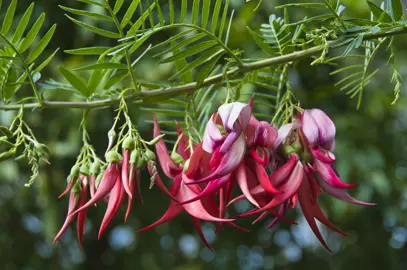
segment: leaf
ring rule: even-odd
[[[150,14],[152,12],[151,10],[155,7],[156,3],[154,1],[149,8],[149,9],[144,12],[140,17],[132,26],[128,31],[126,37],[133,36],[131,35],[135,36],[136,35],[136,31],[140,28],[143,23]]]
[[[112,17],[97,13],[91,12],[84,10],[75,9],[67,7],[60,5],[57,6],[61,8],[61,9],[70,13],[81,16],[85,16],[97,19],[99,19],[107,21],[113,21],[113,19]]]
[[[229,0],[226,0],[225,3],[225,5],[223,9],[223,13],[219,30],[218,38],[221,39],[222,39],[223,34],[225,25],[226,24],[228,8],[229,4]]]
[[[156,45],[151,48],[151,50],[153,50],[168,44],[188,34],[194,31],[195,31],[195,29],[191,29],[182,32]]]
[[[2,90],[3,94],[3,99],[8,100],[12,99],[11,98],[14,94],[17,88],[17,86],[8,84],[13,83],[17,80],[17,74],[16,69],[12,68],[10,68],[8,74],[7,73],[6,85],[4,85]]]
[[[36,60],[37,58],[44,50],[49,43],[51,39],[52,38],[56,28],[56,24],[54,24],[44,36],[38,43],[34,49],[35,50],[32,50],[28,57],[26,61],[29,63],[30,63]]]
[[[187,7],[188,6],[187,3],[188,0],[182,0],[181,9],[181,23],[184,23],[187,13],[188,10]]]
[[[113,12],[115,14],[117,14],[121,8],[124,2],[124,0],[117,0],[114,7]]]
[[[192,13],[192,20],[191,18],[192,24],[197,24],[197,20],[199,12],[200,0],[193,0]]]
[[[214,57],[223,52],[225,50],[219,47],[214,47],[201,54],[198,58],[187,65],[181,70],[172,76],[170,79],[171,80],[181,76],[187,72],[201,65],[206,62],[211,60]]]
[[[209,40],[211,41],[205,41],[190,47],[183,51],[165,59],[164,59],[158,62],[161,63],[165,63],[175,61],[179,59],[183,58],[196,54],[205,50],[215,45],[217,42],[213,40]]]
[[[76,89],[85,97],[89,97],[90,95],[89,90],[87,86],[83,80],[79,77],[70,71],[61,66],[59,66],[59,70],[65,79]]]
[[[109,47],[86,47],[82,48],[67,50],[63,51],[68,54],[77,55],[98,55],[102,54],[111,48]]]
[[[210,4],[211,0],[204,0],[203,3],[202,13],[201,16],[202,16],[201,21],[201,27],[205,30],[208,22],[210,10]]]
[[[129,75],[128,71],[123,71],[119,72],[115,72],[117,73],[115,74],[108,79],[103,87],[103,89],[108,89],[117,84],[123,80]]]
[[[12,0],[8,8],[2,24],[1,33],[4,35],[6,35],[10,28],[12,24],[16,8],[17,4],[17,0]]]
[[[28,23],[32,13],[34,7],[34,3],[31,3],[22,17],[15,31],[13,36],[12,43],[16,43],[23,35]]]
[[[97,63],[88,65],[74,69],[76,71],[85,71],[94,70],[113,69],[127,69],[127,67],[125,64],[109,62],[106,62],[102,63]]]
[[[48,65],[59,50],[59,48],[57,49],[43,62],[39,65],[37,67],[34,71],[35,72],[39,72]]]
[[[175,20],[174,7],[174,5],[173,0],[170,0],[169,3],[170,19],[170,24],[173,24]]]
[[[204,33],[200,33],[188,38],[172,47],[153,56],[156,57],[166,54],[170,52],[173,52],[194,42],[206,36],[206,34]]]
[[[389,13],[393,20],[394,21],[398,21],[402,18],[403,14],[403,9],[402,4],[400,0],[386,0],[388,15]]]
[[[217,0],[215,4],[215,6],[213,12],[211,26],[211,31],[214,35],[215,34],[217,26],[218,20],[219,15],[222,2],[222,0]]]
[[[91,4],[99,6],[104,8],[107,7],[103,4],[105,3],[100,3],[96,1],[90,0],[78,0],[76,1],[83,2],[89,4]]]
[[[222,54],[220,54],[214,57],[208,62],[205,65],[198,73],[196,78],[198,86],[202,84],[209,74],[220,58],[221,58]]]
[[[126,11],[125,15],[124,15],[122,20],[120,24],[120,27],[123,29],[131,20],[139,4],[140,0],[133,0],[130,5],[128,9]]]
[[[319,3],[293,3],[289,4],[286,4],[274,7],[277,9],[283,9],[293,7],[310,8],[325,8],[326,6],[325,4]]]
[[[367,1],[369,7],[371,11],[376,18],[379,22],[392,22],[392,19],[390,15],[378,6],[373,3],[369,1]]]
[[[99,35],[106,37],[115,39],[119,39],[120,38],[120,34],[115,32],[108,31],[85,23],[77,20],[73,18],[68,15],[64,15],[67,17],[73,22],[78,25],[87,29]]]
[[[36,21],[24,39],[23,39],[18,48],[18,51],[21,53],[25,52],[29,47],[32,43],[38,34],[41,28],[45,18],[45,13],[42,13],[38,19]]]

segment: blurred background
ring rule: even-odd
[[[137,230],[157,220],[165,211],[169,201],[158,189],[148,190],[149,176],[144,174],[142,189],[144,197],[144,206],[137,201],[127,225],[121,222],[125,211],[121,209],[101,240],[97,241],[97,232],[105,209],[103,205],[89,211],[83,251],[78,246],[75,227],[71,226],[56,245],[51,242],[66,217],[68,198],[56,199],[66,184],[65,180],[81,147],[78,129],[82,114],[81,110],[47,110],[27,112],[25,118],[33,129],[39,141],[48,145],[52,153],[50,164],[42,167],[40,176],[31,188],[23,187],[30,177],[30,169],[24,161],[0,163],[0,268],[6,270],[71,269],[192,269],[349,269],[407,269],[407,111],[406,84],[399,101],[391,107],[393,86],[390,82],[391,70],[387,65],[388,53],[385,46],[379,52],[371,68],[381,68],[366,90],[361,108],[356,111],[356,103],[333,85],[341,78],[328,75],[334,68],[326,65],[310,67],[311,59],[302,61],[289,72],[295,94],[304,108],[321,107],[334,121],[337,128],[337,169],[345,181],[360,184],[351,194],[359,200],[376,202],[379,206],[367,208],[343,203],[323,195],[320,200],[324,210],[332,222],[352,236],[347,238],[322,228],[325,237],[334,254],[326,252],[314,236],[300,213],[291,213],[300,225],[281,224],[270,230],[264,230],[271,220],[250,227],[251,219],[239,221],[239,225],[248,227],[252,231],[245,233],[228,228],[215,235],[213,224],[204,224],[204,233],[216,252],[212,253],[200,242],[187,215],[182,215],[170,222],[144,233],[137,233]],[[35,15],[47,12],[46,25],[59,24],[55,36],[48,48],[50,53],[59,46],[60,51],[42,75],[42,82],[49,78],[61,80],[56,70],[60,64],[70,69],[95,59],[66,55],[62,50],[106,44],[110,42],[76,26],[64,16],[59,4],[76,8],[88,8],[86,3],[67,0],[36,0]],[[244,50],[244,57],[265,57],[246,31],[246,25],[257,30],[272,12],[282,16],[274,7],[287,1],[265,0],[257,12],[252,12],[258,1],[230,0],[230,8],[236,11],[230,38],[231,47]],[[91,141],[102,157],[107,145],[107,132],[111,127],[114,115],[113,109],[102,109],[89,113],[89,130]],[[165,82],[173,66],[159,65],[149,56],[139,64],[136,74],[138,78],[153,82]],[[142,114],[135,106],[131,106],[132,119],[138,126],[144,138],[152,138],[152,126],[144,119],[152,119],[152,114]],[[400,36],[395,39],[397,64],[403,78],[407,76],[407,54],[405,48],[407,36]],[[340,0],[346,6],[345,17],[369,17],[369,11],[365,1]],[[43,94],[49,99],[64,100],[71,98],[71,94],[61,91],[47,91]],[[289,15],[296,20],[318,13],[313,9],[296,9]],[[0,124],[8,125],[15,113],[0,111]],[[150,39],[152,44],[167,39],[175,32],[163,32]],[[17,15],[22,16],[30,1],[19,0]],[[242,101],[246,101],[254,86],[244,85]],[[235,206],[238,211],[246,211],[250,206],[244,202]],[[3,1],[2,19],[9,1]],[[161,1],[166,12],[165,1]]]

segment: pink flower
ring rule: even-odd
[[[86,203],[88,195],[88,181],[87,176],[81,175],[79,179],[73,184],[70,190],[70,194],[68,210],[67,216],[65,221],[62,227],[55,237],[53,242],[55,243],[62,235],[66,230],[70,224],[74,221],[76,215],[74,211],[82,206]],[[80,247],[82,247],[82,242],[83,236],[86,230],[86,220],[87,210],[80,212],[77,216],[77,236]]]

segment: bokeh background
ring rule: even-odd
[[[204,224],[204,234],[217,252],[212,253],[200,242],[187,215],[182,215],[171,222],[144,233],[137,233],[137,229],[152,223],[163,214],[170,201],[156,189],[148,190],[149,177],[145,174],[143,180],[144,206],[137,202],[128,224],[122,224],[124,209],[120,210],[105,236],[97,241],[97,232],[105,207],[101,205],[89,212],[83,251],[77,244],[75,228],[71,226],[58,243],[52,245],[52,239],[64,221],[68,198],[57,199],[81,146],[78,130],[82,112],[78,110],[40,110],[26,113],[26,118],[40,141],[46,143],[53,153],[50,159],[51,165],[42,166],[40,176],[30,189],[24,187],[30,176],[29,167],[23,162],[8,161],[0,163],[0,270],[70,269],[192,269],[356,269],[407,269],[407,119],[405,86],[400,100],[394,106],[389,105],[393,99],[390,68],[387,64],[388,52],[384,46],[371,67],[381,69],[366,90],[361,108],[356,111],[356,103],[338,90],[334,85],[340,78],[328,75],[334,67],[321,65],[310,68],[311,59],[302,61],[290,71],[290,79],[296,95],[304,108],[318,107],[325,110],[337,125],[337,168],[343,179],[360,185],[352,193],[357,199],[376,202],[379,206],[368,208],[346,204],[325,196],[321,197],[321,204],[331,220],[340,228],[350,233],[352,237],[345,237],[323,230],[324,235],[335,254],[325,251],[314,236],[300,213],[291,213],[299,223],[298,227],[282,224],[270,230],[264,229],[270,220],[254,226],[248,226],[252,220],[241,221],[240,225],[250,227],[250,233],[244,233],[228,228],[216,235],[212,224]],[[87,8],[87,4],[68,0],[37,0],[34,12],[37,16],[42,12],[47,12],[46,25],[58,23],[57,31],[49,47],[50,52],[60,46],[61,51],[42,75],[42,82],[48,78],[61,79],[56,71],[59,64],[71,69],[94,59],[65,55],[62,50],[109,43],[110,42],[76,26],[65,17],[58,5]],[[288,1],[264,0],[259,12],[252,12],[258,1],[230,0],[230,7],[236,11],[232,27],[230,46],[244,50],[247,57],[264,56],[251,40],[245,25],[257,29],[273,13],[282,14],[273,7]],[[107,142],[107,132],[111,127],[114,115],[113,109],[102,109],[89,113],[89,135],[98,152],[103,155]],[[138,78],[155,82],[166,81],[173,66],[161,66],[148,56],[135,71]],[[346,16],[369,17],[369,12],[365,1],[342,0]],[[397,61],[403,79],[407,74],[406,35],[395,38]],[[151,138],[150,114],[142,114],[134,104],[131,108],[132,118],[138,125],[145,138]],[[72,94],[61,91],[46,91],[45,96],[50,99],[68,100]],[[299,19],[319,12],[312,9],[295,9],[290,16]],[[0,111],[0,124],[9,124],[15,113]],[[150,39],[153,44],[171,36],[174,32],[163,32]],[[30,1],[20,0],[18,6],[18,16],[22,16]],[[248,209],[249,204],[244,203],[235,205],[239,211]],[[254,87],[246,84],[242,91],[250,92]],[[3,1],[2,17],[9,1]]]

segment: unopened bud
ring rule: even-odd
[[[79,176],[80,170],[79,166],[77,165],[75,165],[71,168],[70,177],[75,178],[77,178]]]
[[[80,173],[83,175],[89,175],[89,170],[88,166],[84,165],[83,164],[80,168]]]
[[[301,154],[302,153],[304,149],[302,143],[301,145],[300,141],[296,140],[295,142],[290,145],[295,149],[295,150],[297,154]]]
[[[137,169],[141,169],[146,165],[147,161],[143,156],[142,158],[138,158],[136,167]]]
[[[0,132],[2,133],[9,139],[13,137],[13,133],[6,127],[4,126],[0,126]]]
[[[133,150],[135,148],[135,144],[134,140],[131,136],[127,136],[129,137],[126,137],[122,144],[122,148],[125,149]]]
[[[180,164],[184,163],[184,159],[181,156],[181,155],[175,152],[172,152],[171,157],[171,158],[176,164]]]
[[[121,155],[115,151],[109,151],[109,152],[105,154],[105,158],[108,163],[116,163],[122,159]]]
[[[156,156],[154,152],[148,149],[147,149],[145,153],[144,154],[147,159],[150,160],[154,161],[156,158]]]
[[[90,170],[90,174],[93,175],[97,175],[99,173],[101,165],[99,160],[97,160],[91,165]]]
[[[160,135],[156,137],[149,142],[146,142],[150,145],[154,145],[160,141],[165,135],[166,134],[160,134]]]
[[[140,151],[139,149],[135,149],[137,150],[133,150],[131,153],[130,158],[130,163],[133,164],[137,163],[140,156]]]
[[[116,133],[113,129],[109,131],[108,134],[108,140],[109,138],[108,146],[106,152],[106,153],[109,152],[112,147],[116,136]]]

